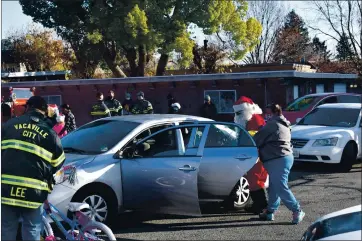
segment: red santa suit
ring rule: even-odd
[[[260,107],[256,104],[249,98],[242,95],[235,103],[233,107],[235,115],[234,122],[243,126],[249,133],[256,132],[265,125],[265,121],[262,115],[262,111]],[[267,188],[269,183],[267,170],[263,166],[262,162],[258,161],[253,167],[254,168],[250,169],[246,175],[246,177],[249,183],[249,187],[251,192],[259,192],[259,190]]]

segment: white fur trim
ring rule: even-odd
[[[234,122],[239,124],[245,127],[247,122],[252,119],[253,115],[258,114],[262,114],[262,110],[261,109],[258,105],[254,103],[254,104],[247,103],[243,103],[239,105],[234,105],[233,108],[235,113],[238,112],[242,111],[242,113],[238,115],[235,114],[234,121]]]
[[[60,116],[60,115],[56,117],[56,121],[59,123],[63,123],[65,120],[65,116]]]

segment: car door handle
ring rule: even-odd
[[[179,168],[179,170],[184,171],[194,171],[197,169],[194,167],[189,166],[191,165],[184,165],[184,166]]]
[[[241,160],[244,160],[251,159],[253,157],[244,155],[240,155],[233,158],[243,161]]]

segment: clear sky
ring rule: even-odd
[[[23,14],[21,6],[17,0],[2,0],[2,20],[1,25],[2,39],[7,37],[10,32],[15,29],[20,29],[25,26],[32,23],[32,18],[24,14]],[[309,11],[307,1],[285,1],[287,6],[290,10],[294,9],[305,21],[313,21],[313,14]],[[198,40],[202,42],[203,38],[201,31],[196,31]],[[329,49],[333,49],[335,44],[329,43],[328,46]],[[323,36],[319,36],[323,41],[327,39]],[[314,37],[314,33],[310,33],[311,38]]]

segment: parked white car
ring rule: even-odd
[[[361,120],[361,104],[353,103],[340,103],[338,104],[326,104],[319,106],[310,112],[292,127],[292,142],[295,161],[330,163],[339,165],[339,170],[343,171],[347,171],[351,170],[353,164],[357,158],[361,158],[362,154],[361,149],[361,129],[362,125]]]
[[[242,208],[248,201],[250,197],[247,181],[244,176],[253,166],[258,158],[257,148],[251,136],[239,125],[232,123],[222,123],[199,117],[182,115],[134,115],[128,116],[105,118],[86,124],[62,138],[62,143],[66,156],[65,164],[56,176],[58,183],[47,199],[62,212],[66,212],[66,206],[71,202],[87,202],[91,209],[83,211],[93,219],[106,223],[114,219],[118,213],[127,210],[133,210],[186,215],[201,215],[199,202],[224,202],[231,207]],[[77,168],[64,171],[65,167],[74,166]],[[75,169],[76,177],[72,174]]]
[[[352,207],[335,212],[329,214],[322,217],[313,223],[307,230],[304,234],[301,240],[305,241],[326,240],[361,240],[362,234],[361,230],[362,222],[362,218],[361,205],[357,205]]]

